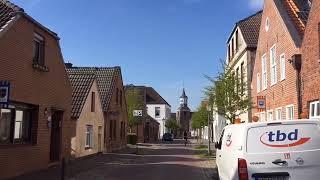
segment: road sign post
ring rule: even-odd
[[[141,110],[133,110],[133,116],[136,117],[142,117],[143,115],[143,111]],[[139,133],[138,135],[139,127],[139,123],[137,123],[137,131],[136,129],[137,133],[136,131],[137,138],[136,147],[136,154],[138,154],[138,149],[139,151],[138,146],[139,135],[138,137]]]

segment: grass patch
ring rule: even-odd
[[[194,149],[199,150],[204,150],[208,148],[208,146],[207,145],[199,144],[201,145],[196,145],[194,148]]]

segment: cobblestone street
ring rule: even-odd
[[[169,180],[173,179],[198,180],[217,179],[217,175],[214,160],[206,158],[201,158],[197,154],[203,153],[203,151],[193,149],[194,144],[189,144],[185,148],[182,140],[176,140],[172,142],[157,144],[141,144],[139,147],[139,155],[133,154],[134,148],[129,148],[123,152],[98,155],[72,162],[67,167],[67,171],[68,177],[65,179],[76,180],[128,180],[126,179],[135,180],[161,180],[165,179]],[[18,180],[39,180],[45,179],[47,180],[60,179],[59,172],[60,168],[56,167],[48,170],[32,174],[15,179]]]

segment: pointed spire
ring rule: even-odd
[[[186,98],[187,97],[185,91],[184,87],[183,90],[181,97],[180,95],[180,98]]]

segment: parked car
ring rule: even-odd
[[[170,133],[165,133],[162,138],[163,141],[173,141],[173,135]]]
[[[320,120],[291,120],[289,121],[277,121],[258,123],[251,123],[231,125],[225,127],[218,143],[216,143],[216,149],[217,163],[220,180],[260,180],[264,179],[277,180],[316,180],[320,179]]]

